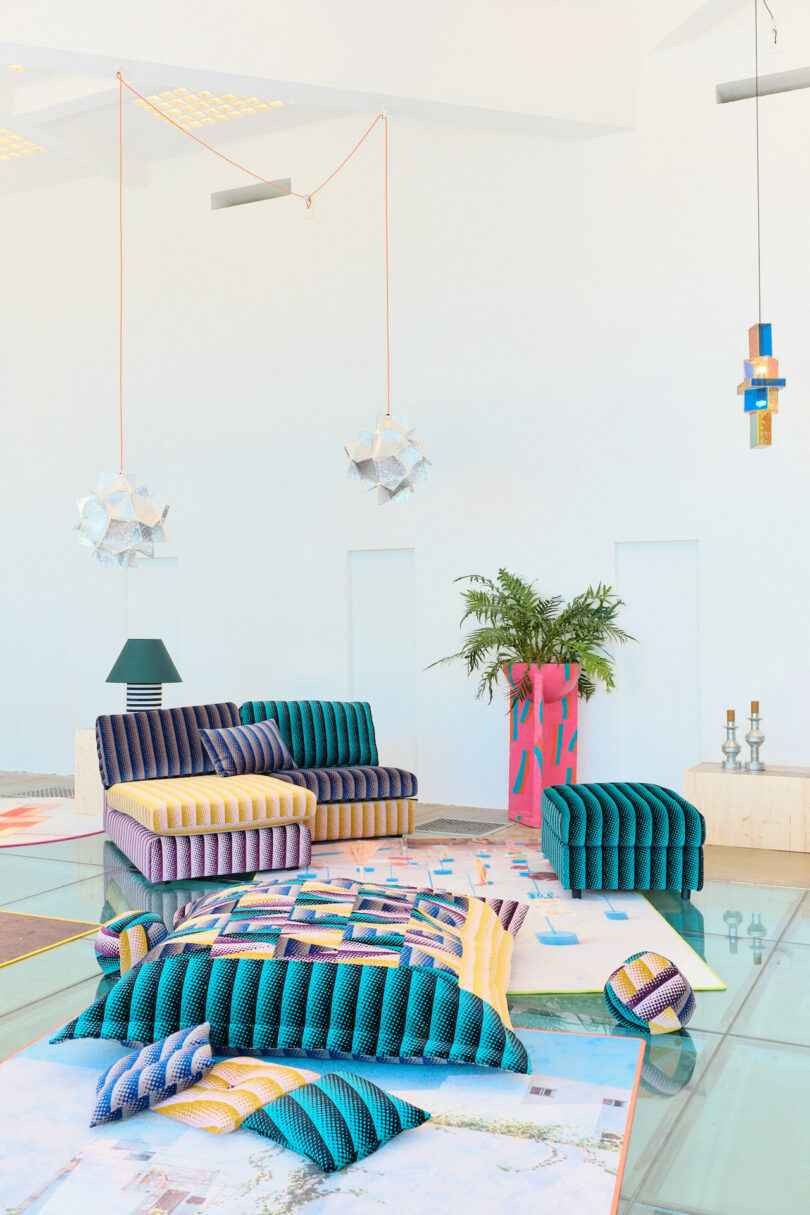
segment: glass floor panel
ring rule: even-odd
[[[654,892],[649,899],[726,983],[727,991],[697,993],[697,1009],[685,1033],[647,1038],[640,1088],[626,1160],[619,1215],[791,1215],[808,1210],[808,1158],[796,1132],[810,1118],[810,891],[787,887],[711,881],[686,904],[673,892]],[[0,850],[0,905],[11,910],[100,922],[129,909],[154,910],[170,927],[177,908],[232,879],[208,879],[150,885],[103,835],[55,843]],[[0,968],[0,1060],[48,1032],[97,999],[102,983],[89,937]],[[515,1026],[629,1035],[630,1031],[617,1025],[600,995],[516,997],[509,1002]]]

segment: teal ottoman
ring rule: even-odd
[[[594,783],[550,786],[544,790],[541,806],[541,848],[563,886],[579,898],[582,890],[679,890],[685,900],[703,885],[703,844],[705,840],[705,820],[698,810],[674,791],[654,784],[630,783]]]

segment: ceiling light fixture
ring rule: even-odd
[[[426,442],[417,436],[404,417],[391,417],[390,302],[389,238],[389,185],[388,118],[383,112],[375,122],[382,120],[384,132],[384,227],[385,249],[385,323],[386,345],[386,414],[379,413],[375,430],[361,432],[358,439],[345,445],[344,449],[349,459],[348,478],[359,480],[366,491],[376,490],[378,506],[392,501],[403,502],[414,493],[414,486],[425,479],[430,462],[426,455]]]
[[[231,94],[216,94],[209,91],[193,92],[183,87],[152,94],[145,98],[135,97],[135,104],[142,108],[171,117],[176,124],[188,128],[193,128],[254,114],[290,104],[280,100],[270,100],[253,97],[243,97]]]
[[[146,486],[138,486],[133,474],[124,472],[123,370],[124,332],[124,240],[123,217],[123,84],[119,75],[119,186],[118,194],[119,242],[119,360],[118,395],[119,433],[119,471],[100,474],[97,489],[76,502],[80,518],[76,528],[79,543],[92,549],[99,563],[106,566],[119,565],[126,569],[137,564],[138,558],[154,558],[154,544],[170,539],[165,523],[169,508],[165,503],[156,501]],[[127,598],[125,582],[125,619]]]
[[[4,129],[0,129],[0,160],[7,160],[29,156],[43,151],[44,149],[21,136]]]
[[[787,381],[779,376],[778,361],[773,357],[771,325],[762,321],[761,228],[760,197],[759,63],[759,34],[758,21],[760,0],[753,0],[754,11],[755,109],[756,154],[756,231],[758,322],[749,328],[749,357],[744,362],[744,380],[737,386],[737,394],[743,396],[744,411],[749,417],[749,445],[752,450],[772,446],[772,415],[778,411],[778,394]],[[773,14],[766,2],[762,0],[773,24]]]

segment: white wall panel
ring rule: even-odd
[[[372,708],[381,763],[417,771],[415,692],[416,681],[415,564],[413,548],[349,552],[350,590],[350,694],[352,699],[369,701]]]

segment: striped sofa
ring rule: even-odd
[[[215,704],[102,716],[95,722],[100,771],[105,792],[104,827],[110,838],[151,882],[297,867],[309,863],[317,796],[310,789],[266,774],[224,778],[215,776],[198,731],[240,725],[239,713],[234,703]]]
[[[365,702],[264,700],[244,702],[238,711],[244,725],[273,719],[298,768],[274,773],[275,778],[314,793],[317,803],[312,829],[313,841],[363,838],[403,834],[413,829],[413,813],[418,787],[415,775],[403,769],[379,765],[375,731],[369,704]]]

